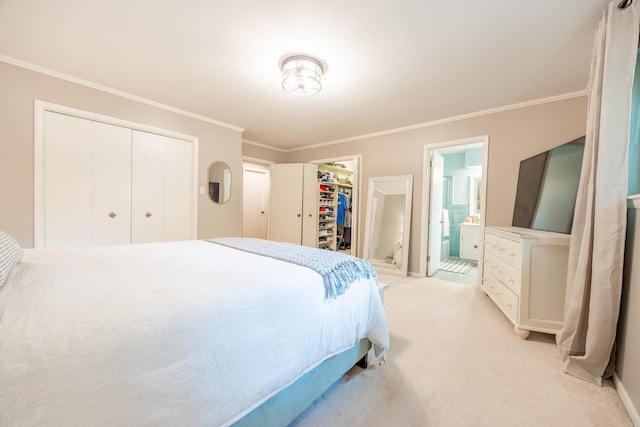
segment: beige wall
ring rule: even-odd
[[[362,155],[362,186],[360,194],[367,195],[368,177],[410,174],[414,177],[409,266],[409,272],[418,273],[420,265],[419,261],[422,209],[423,154],[425,145],[485,135],[489,135],[489,152],[487,177],[486,214],[486,225],[511,225],[519,165],[520,160],[581,136],[585,134],[586,112],[586,96],[505,111],[387,135],[367,138],[355,141],[290,152],[286,156],[286,162],[300,162],[358,154]],[[359,224],[364,225],[365,219],[364,205],[367,200],[361,200]],[[363,235],[361,231],[358,255],[362,255]]]
[[[616,361],[616,373],[622,386],[617,388],[620,392],[621,387],[628,398],[627,406],[633,406],[627,410],[634,418],[636,425],[640,425],[640,336],[637,332],[640,321],[640,217],[638,214],[640,199],[636,207],[630,207],[628,211],[628,222],[626,244],[624,273],[620,316],[618,326]]]
[[[286,153],[282,151],[270,149],[265,147],[243,142],[242,147],[242,155],[248,158],[259,159],[275,163],[286,163]]]
[[[34,172],[33,168],[34,146],[34,100],[41,100],[198,137],[199,141],[198,180],[200,186],[206,186],[208,165],[217,159],[230,165],[233,179],[231,200],[226,204],[216,205],[205,195],[198,195],[198,238],[231,235],[240,235],[242,198],[242,155],[241,132],[94,89],[8,64],[0,62],[0,198],[2,205],[0,212],[0,228],[10,233],[25,247],[32,247],[34,239],[33,225]]]
[[[13,234],[25,248],[33,245],[33,107],[35,99],[51,102],[199,137],[199,185],[206,186],[208,165],[215,160],[224,161],[230,166],[233,178],[231,200],[223,205],[215,205],[205,196],[199,196],[198,211],[198,238],[226,235],[240,235],[241,222],[242,156],[278,162],[298,162],[362,154],[362,185],[360,193],[366,196],[368,177],[413,174],[414,181],[409,270],[416,273],[419,269],[419,253],[421,229],[422,183],[422,161],[424,145],[489,134],[490,147],[487,176],[487,225],[510,225],[519,160],[584,134],[586,110],[586,96],[491,114],[408,131],[343,143],[285,153],[257,145],[241,142],[241,132],[70,82],[0,62],[0,196],[3,203],[0,212],[0,227]],[[364,213],[361,200],[359,224],[364,224]],[[362,251],[363,233],[360,233],[359,250]]]

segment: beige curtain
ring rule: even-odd
[[[585,149],[570,245],[564,326],[556,338],[564,364],[563,369],[567,373],[599,385],[603,378],[612,374],[614,348],[621,295],[627,202],[627,170],[632,83],[638,46],[640,1],[634,1],[624,9],[617,8],[621,1],[617,0],[609,4],[597,28],[591,66]]]

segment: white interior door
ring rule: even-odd
[[[270,168],[270,176],[271,182],[270,191],[269,214],[269,239],[277,241],[299,244],[302,244],[302,234],[303,168],[303,164],[272,164]]]
[[[243,201],[242,224],[242,237],[249,237],[267,239],[267,206],[269,182],[269,173],[267,167],[263,169],[244,164],[243,169]]]
[[[432,149],[431,154],[430,182],[429,217],[427,276],[431,276],[439,269],[441,253],[441,241],[443,221],[442,214],[442,207],[444,168],[444,158],[436,151]]]
[[[312,247],[317,247],[318,243],[318,209],[319,189],[317,177],[317,165],[313,164],[303,164],[303,202],[302,234],[301,245]],[[333,243],[333,248],[335,248],[335,239]]]
[[[106,245],[129,244],[131,240],[131,129],[98,122],[93,122],[93,182],[92,245]]]

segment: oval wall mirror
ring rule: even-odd
[[[231,172],[229,166],[223,162],[216,161],[209,166],[208,173],[208,186],[209,184],[208,193],[210,198],[213,202],[221,204],[226,202],[229,200],[231,192]]]

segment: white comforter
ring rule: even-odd
[[[0,289],[0,425],[81,425],[172,425],[222,426],[235,420],[333,354],[345,350],[365,336],[386,349],[389,341],[383,310],[374,280],[359,280],[339,299],[326,300],[321,276],[307,268],[201,241],[190,241],[100,248],[25,250],[24,260],[13,269],[5,286]]]

